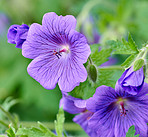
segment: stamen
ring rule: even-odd
[[[64,46],[60,51],[55,51],[54,49],[53,53],[54,51],[53,55],[56,55],[59,60],[62,55],[60,54],[62,53],[69,53],[70,51],[69,52],[69,47],[68,46]]]
[[[126,116],[128,111],[128,110],[125,109],[125,105],[126,99],[120,98],[118,98],[117,102],[116,102],[118,106],[119,104],[120,109],[119,107],[121,115],[119,116],[124,116],[122,115]]]
[[[120,104],[120,109],[121,115],[119,116],[124,116],[122,115],[126,116],[127,114],[128,109],[127,111],[124,106],[124,102],[122,101],[118,104]]]
[[[54,50],[53,53],[54,51],[53,55],[56,55],[59,60],[61,55],[60,53],[62,53],[60,51],[58,52]]]

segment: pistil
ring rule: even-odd
[[[69,46],[63,46],[61,50],[57,51],[54,50],[53,53],[54,51],[53,55],[56,55],[59,60],[62,55],[62,53],[67,53],[68,55],[69,51],[70,53]]]
[[[119,104],[121,116],[124,116],[122,115],[126,116],[127,115],[127,111],[129,111],[125,109],[125,103],[126,99],[119,98],[117,102],[118,106]]]

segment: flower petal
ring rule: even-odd
[[[84,64],[79,63],[74,60],[71,60],[69,57],[66,62],[66,60],[63,62],[65,67],[64,68],[64,69],[59,79],[59,80],[58,84],[61,90],[65,92],[69,92],[73,90],[75,86],[77,86],[81,83],[79,82],[84,82],[86,80],[87,76],[87,72],[84,66],[82,65]]]
[[[28,34],[27,38],[22,47],[22,53],[24,57],[28,58],[33,59],[39,56],[40,55],[47,54],[45,53],[53,52],[59,45],[53,41],[51,40],[50,35],[47,35],[44,31],[41,25],[40,25],[36,23],[35,23],[31,25],[29,31],[28,30]]]
[[[86,110],[85,106],[84,108],[83,108],[76,106],[75,105],[75,101],[79,100],[80,101],[84,101],[79,99],[78,99],[71,96],[67,96],[63,95],[62,99],[60,101],[60,107],[63,106],[63,109],[68,112],[72,114],[75,114],[80,113]]]
[[[60,34],[64,33],[68,34],[71,29],[75,29],[76,25],[76,20],[74,16],[70,15],[65,16],[63,17],[64,16],[59,16],[55,13],[53,12],[49,12],[51,13],[46,13],[43,17],[42,25],[44,26],[44,30],[45,28],[47,32],[48,31],[51,34],[55,34],[57,37],[58,33],[62,33]]]
[[[97,133],[92,129],[91,130],[88,126],[88,120],[92,115],[94,113],[87,111],[89,112],[82,113],[78,115],[76,115],[73,119],[74,122],[80,125],[89,136],[93,137],[97,137]]]
[[[71,30],[68,37],[70,37],[67,39],[69,39],[71,47],[70,48],[70,49],[72,53],[72,57],[76,60],[78,60],[80,62],[85,63],[87,60],[91,52],[90,49],[89,44],[88,46],[87,41],[85,37],[85,36],[78,32],[74,30]]]
[[[46,54],[47,55],[43,55],[36,58],[30,63],[27,69],[28,72],[31,77],[32,77],[41,84],[44,88],[48,89],[52,89],[55,88],[56,84],[57,83],[60,76],[62,72],[63,68],[63,66],[62,61],[55,56]]]

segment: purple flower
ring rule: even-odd
[[[75,116],[73,119],[74,122],[80,125],[87,134],[91,137],[97,137],[97,131],[96,133],[93,129],[89,128],[88,124],[88,120],[90,119],[93,114],[93,113],[89,111],[85,111],[87,112],[81,113],[80,114]]]
[[[26,41],[27,35],[29,28],[29,26],[25,24],[21,24],[23,25],[14,25],[10,26],[9,31],[8,29],[7,39],[8,37],[8,42],[12,44],[16,44],[16,48],[20,48],[21,49],[22,48],[22,44]]]
[[[78,114],[80,115],[76,115],[73,119],[73,121],[81,126],[88,135],[92,137],[96,137],[96,135],[97,135],[95,131],[94,131],[88,127],[88,121],[89,119],[93,114],[94,113],[87,110],[86,109],[86,100],[84,100],[72,97],[73,96],[63,95],[62,99],[60,101],[60,107],[62,106],[64,110],[68,112],[69,113],[74,114]]]
[[[91,128],[96,131],[99,137],[125,137],[127,131],[128,131],[129,127],[133,125],[135,126],[136,134],[140,134],[141,137],[146,137],[148,136],[147,132],[148,112],[148,96],[146,95],[148,92],[148,84],[146,83],[145,82],[140,92],[136,95],[132,95],[125,92],[123,88],[117,84],[116,83],[115,91],[113,88],[105,86],[101,86],[97,88],[95,94],[91,98],[87,100],[86,104],[86,108],[90,111],[94,113],[88,122],[89,128]]]
[[[79,85],[80,82],[84,82],[86,80],[87,76],[87,72],[84,66],[83,65],[87,60],[87,59],[90,54],[90,48],[85,37],[80,33],[75,30],[76,24],[76,20],[73,16],[69,15],[65,16],[66,17],[56,15],[56,14],[52,12],[44,15],[42,23],[42,26],[38,24],[35,23],[31,25],[28,34],[27,39],[23,45],[22,48],[22,52],[23,56],[27,58],[34,59],[29,65],[27,69],[29,75],[39,82],[43,87],[47,89],[52,89],[56,87],[57,81],[60,88],[63,92],[69,92],[74,89],[74,87]]]
[[[100,35],[98,31],[97,30],[97,29],[93,16],[89,15],[87,19],[86,17],[86,19],[82,24],[81,29],[80,27],[80,32],[86,36],[89,44],[98,44],[100,39]]]
[[[63,96],[61,100],[60,101],[60,108],[62,106],[64,110],[68,112],[69,113],[73,114],[77,114],[83,112],[87,111],[86,110],[86,100],[82,100],[82,99],[75,98],[69,95],[70,96],[66,95],[63,94]]]
[[[129,68],[122,74],[122,75],[120,79],[118,81],[119,85],[127,92],[130,94],[133,94],[134,95],[138,93],[138,91],[139,93],[142,87],[144,82],[144,77],[145,79],[144,75],[143,68],[142,66],[139,70],[135,71],[133,70],[133,66]]]

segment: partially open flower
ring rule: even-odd
[[[21,24],[23,25],[14,25],[10,26],[9,31],[8,29],[7,39],[8,37],[8,42],[12,44],[16,44],[16,48],[22,48],[22,45],[25,41],[26,40],[29,28],[29,26],[25,24]]]
[[[133,70],[133,66],[129,68],[122,74],[122,75],[118,81],[118,83],[124,90],[130,94],[133,94],[134,95],[138,93],[142,88],[144,81],[145,76],[144,75],[143,67],[142,66],[139,70],[135,71]]]

